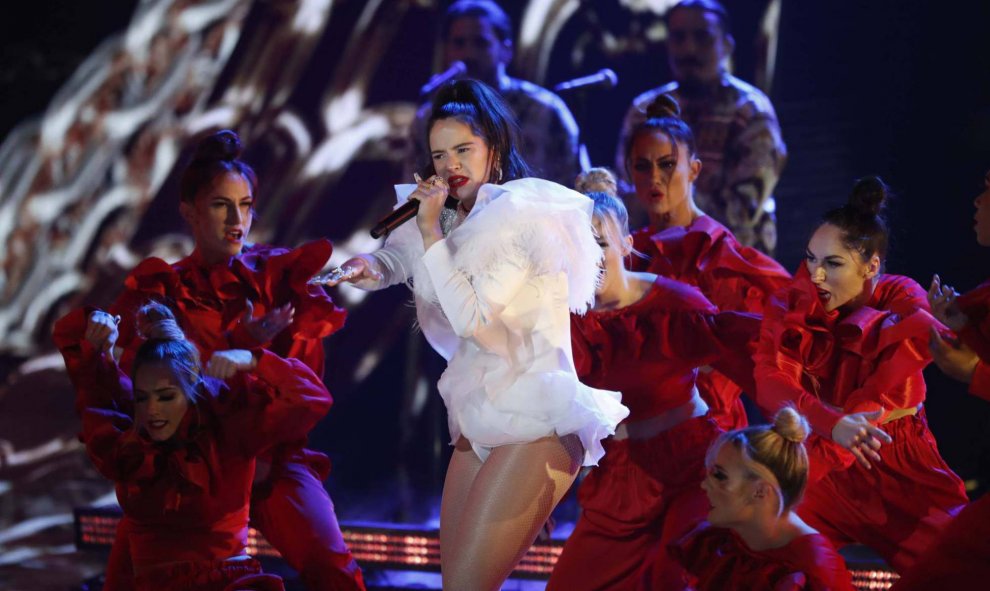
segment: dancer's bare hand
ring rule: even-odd
[[[256,367],[257,361],[252,352],[248,350],[240,349],[234,349],[214,352],[206,367],[205,374],[208,376],[224,380],[229,378],[241,371],[250,371]]]
[[[929,347],[932,354],[934,363],[948,376],[960,382],[970,383],[974,372],[979,361],[979,357],[971,348],[960,342],[954,343],[943,339],[935,328],[931,328]]]
[[[867,469],[871,468],[871,461],[878,463],[882,461],[878,452],[883,444],[893,442],[892,438],[883,430],[874,424],[882,417],[884,410],[879,411],[855,413],[843,416],[834,426],[831,434],[834,441],[851,452],[856,457],[857,461]]]
[[[117,326],[120,321],[120,316],[114,316],[102,310],[95,310],[89,316],[85,332],[84,337],[95,349],[101,353],[110,352],[116,343],[118,336],[118,330]]]
[[[241,320],[250,336],[258,343],[267,343],[292,323],[294,316],[294,307],[290,304],[271,310],[263,316],[257,318],[253,316],[254,309],[251,301],[247,299],[246,308]]]
[[[935,273],[928,291],[927,298],[934,317],[954,331],[959,332],[967,325],[968,318],[961,310],[956,300],[959,294],[950,286],[942,284],[939,276]]]

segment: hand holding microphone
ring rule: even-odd
[[[441,186],[445,196],[449,193],[449,188],[446,182],[441,177],[435,176],[428,181],[423,181],[419,175],[415,173],[414,178],[419,186],[409,197],[408,201],[378,221],[370,231],[371,236],[376,239],[385,236],[407,221],[417,216],[420,205],[420,197],[429,195],[431,190],[441,191],[437,187]]]
[[[424,248],[428,250],[435,242],[444,239],[440,223],[440,215],[450,191],[447,181],[437,174],[424,181],[417,173],[414,177],[419,187],[408,197],[409,201],[415,201],[419,203],[417,214],[417,224],[424,239]]]

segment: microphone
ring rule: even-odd
[[[416,216],[420,202],[414,199],[405,203],[380,220],[370,231],[371,236],[376,239],[393,231],[394,229]]]
[[[376,239],[388,234],[395,230],[396,228],[417,215],[419,204],[419,200],[410,200],[405,203],[380,220],[370,231],[371,236]],[[443,207],[448,210],[456,210],[458,205],[457,199],[448,195]]]
[[[420,94],[421,97],[431,94],[439,87],[448,81],[467,72],[465,63],[459,60],[454,62],[443,72],[433,75],[427,83],[421,87]]]
[[[562,82],[553,87],[554,92],[564,92],[579,89],[595,87],[612,88],[618,84],[618,78],[615,72],[611,69],[607,68],[603,68],[596,73],[589,75]]]

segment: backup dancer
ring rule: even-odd
[[[694,134],[679,116],[679,105],[670,95],[660,95],[647,109],[647,120],[633,128],[625,148],[627,172],[634,185],[636,198],[649,214],[649,225],[633,233],[633,247],[646,258],[632,257],[632,270],[647,271],[698,287],[707,299],[723,311],[762,313],[766,297],[789,281],[790,276],[784,268],[771,258],[753,248],[742,246],[728,229],[704,213],[694,202],[695,185],[703,164],[698,158]],[[715,419],[724,430],[742,427],[748,422],[740,396],[742,389],[719,371],[706,372],[699,375],[698,386],[702,397],[708,404]]]
[[[929,315],[925,292],[913,279],[882,273],[888,240],[887,226],[880,213],[887,196],[886,186],[876,177],[858,180],[846,205],[827,212],[807,245],[806,261],[791,284],[774,295],[765,313],[756,360],[757,400],[767,414],[793,403],[808,419],[816,435],[810,439],[812,482],[798,512],[803,519],[838,546],[856,542],[872,547],[899,573],[908,569],[967,501],[962,482],[942,460],[924,415],[925,383],[921,371],[931,360],[928,350],[929,331],[944,328]]]
[[[677,543],[671,552],[687,568],[690,588],[697,591],[718,591],[730,589],[772,589],[776,591],[854,591],[851,578],[843,560],[828,539],[801,520],[794,510],[800,502],[808,480],[809,462],[803,443],[811,431],[809,425],[793,408],[784,406],[775,416],[772,425],[755,426],[723,434],[711,447],[707,455],[708,476],[702,484],[711,506],[707,521]]]
[[[261,590],[274,591],[283,589],[280,578],[261,574],[260,565],[246,554],[250,497],[256,457],[270,447],[303,437],[330,408],[331,397],[318,377],[300,361],[282,358],[263,349],[214,351],[204,372],[195,346],[185,338],[169,309],[155,302],[139,310],[137,320],[146,339],[133,356],[130,380],[107,353],[109,341],[81,309],[57,322],[53,337],[63,356],[77,392],[77,408],[82,418],[82,438],[91,459],[100,473],[115,482],[118,501],[124,513],[127,553],[134,577],[128,584],[138,591],[186,589],[193,591]]]
[[[322,378],[324,365],[323,339],[343,326],[345,315],[319,287],[307,285],[307,280],[322,268],[333,250],[328,240],[315,241],[291,250],[248,242],[253,219],[257,179],[252,169],[240,159],[241,145],[236,133],[225,129],[203,138],[181,179],[179,208],[192,233],[196,247],[191,255],[171,265],[156,257],[143,260],[126,279],[124,291],[110,308],[110,314],[120,318],[119,328],[110,315],[95,312],[91,319],[112,346],[117,345],[122,368],[127,369],[141,341],[133,321],[135,311],[149,300],[164,302],[175,310],[180,324],[205,360],[216,350],[265,348],[282,357],[299,359]],[[364,590],[362,576],[343,539],[332,502],[322,483],[331,468],[326,455],[305,448],[305,433],[296,440],[279,446],[260,456],[252,498],[252,523],[299,574],[309,591]],[[114,546],[107,572],[108,589],[125,588],[129,567],[125,544],[118,541]],[[128,534],[121,529],[118,539]]]
[[[971,394],[990,401],[990,281],[959,297],[951,287],[943,285],[936,275],[928,293],[934,316],[958,333],[961,342],[954,343],[933,332],[932,349],[935,362],[947,375],[968,384]],[[985,495],[962,510],[931,545],[920,562],[895,585],[896,591],[921,591],[934,588],[972,588],[984,583],[990,578],[990,495]],[[985,177],[985,189],[975,198],[977,242],[982,246],[990,246],[990,170]]]
[[[605,253],[604,278],[596,294],[594,307],[584,315],[571,315],[572,342],[579,378],[590,386],[620,391],[631,414],[605,442],[606,455],[584,480],[578,492],[582,513],[573,532],[569,537],[547,585],[548,590],[615,590],[640,588],[672,589],[683,588],[684,569],[670,558],[666,546],[700,524],[709,508],[700,486],[705,474],[704,459],[707,448],[720,432],[695,384],[699,366],[718,363],[720,368],[751,386],[753,368],[747,345],[758,336],[759,316],[733,313],[721,314],[696,288],[651,273],[627,271],[623,264],[633,247],[626,210],[619,199],[605,193],[592,193],[595,226]]]

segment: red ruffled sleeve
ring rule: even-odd
[[[762,312],[765,300],[772,293],[789,283],[791,276],[779,263],[755,249],[741,245],[727,228],[708,216],[699,216],[690,226],[669,228],[651,236],[652,245],[645,252],[651,256],[649,270],[659,275],[670,277],[699,287],[706,297],[723,311]]]
[[[719,591],[727,589],[771,589],[775,591],[813,590],[818,591],[853,591],[851,579],[842,559],[828,541],[819,534],[800,536],[784,547],[760,552],[750,550],[736,533],[729,529],[714,527],[705,522],[670,547],[670,553],[687,571],[686,584],[696,591]]]
[[[830,437],[833,426],[843,414],[876,410],[884,407],[888,411],[916,406],[925,399],[925,387],[921,370],[931,361],[927,346],[930,328],[946,329],[917,304],[920,286],[906,278],[891,275],[882,278],[870,303],[841,318],[837,312],[825,313],[803,265],[793,283],[774,295],[765,315],[756,359],[757,401],[766,413],[773,414],[785,403],[794,402],[821,436]],[[873,304],[911,312],[903,317],[889,309],[875,309]]]
[[[773,416],[783,405],[792,404],[807,418],[817,433],[829,438],[834,425],[843,415],[840,409],[824,402],[818,395],[818,384],[806,369],[810,366],[825,373],[830,369],[826,365],[831,357],[833,343],[828,325],[824,321],[824,309],[818,316],[810,314],[817,302],[817,298],[813,301],[806,289],[802,289],[801,278],[796,278],[794,284],[781,290],[772,296],[765,310],[755,361],[756,401],[767,416]]]
[[[122,461],[120,445],[124,436],[132,427],[133,405],[131,382],[109,357],[98,352],[84,337],[91,309],[78,309],[61,318],[54,326],[53,339],[63,358],[76,391],[76,410],[82,421],[81,440],[86,446],[87,452],[97,470],[108,479],[119,480],[124,472],[134,469],[140,460]]]
[[[696,288],[659,276],[650,292],[636,303],[617,310],[592,311],[583,316],[572,315],[572,349],[579,377],[588,385],[621,390],[634,421],[661,412],[686,401],[694,384],[696,367],[713,365],[728,372],[745,385],[752,382],[752,364],[748,348],[758,332],[759,317],[743,313],[720,313]]]
[[[198,346],[205,361],[214,351],[237,348],[248,349],[267,348],[282,357],[300,359],[322,377],[325,362],[322,339],[343,327],[347,312],[335,306],[322,287],[306,285],[307,280],[322,269],[333,250],[328,240],[317,240],[290,250],[254,244],[226,264],[207,265],[195,253],[172,266],[157,258],[146,259],[135,268],[125,282],[125,290],[111,309],[111,313],[121,315],[119,346],[125,350],[120,364],[127,369],[140,341],[133,326],[136,310],[151,299],[161,302],[173,308],[189,339]],[[268,343],[257,343],[249,334],[240,321],[244,314],[247,300],[253,303],[255,318],[287,303],[295,308],[294,322]]]
[[[237,434],[245,455],[254,456],[274,446],[303,439],[319,420],[325,416],[332,404],[331,395],[318,377],[301,361],[294,359],[284,359],[268,351],[262,350],[255,371],[242,372],[229,380],[230,390],[219,402],[227,407],[220,412],[227,431]]]

